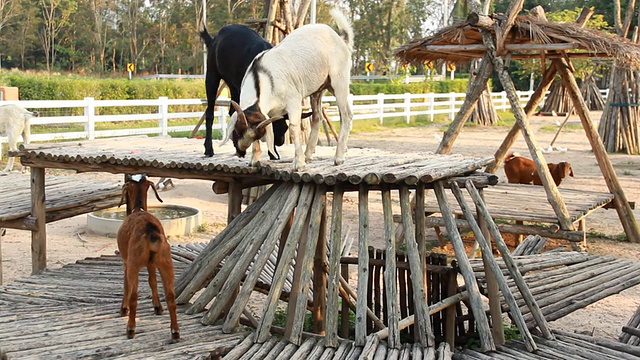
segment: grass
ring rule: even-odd
[[[542,131],[555,132],[558,130],[558,126],[556,125],[545,125],[540,127],[541,132]],[[563,128],[563,130],[578,130],[582,129],[582,125],[580,124],[566,124]]]

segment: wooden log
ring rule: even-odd
[[[493,56],[492,60],[497,71],[501,83],[505,89],[515,116],[520,126],[521,130],[539,174],[544,187],[547,194],[547,198],[557,216],[562,229],[569,230],[575,230],[574,224],[570,221],[570,217],[566,207],[551,175],[546,162],[538,146],[533,132],[530,127],[526,114],[520,105],[514,84],[504,66],[503,60],[497,56]],[[483,41],[487,47],[490,53],[495,53],[494,45],[488,33],[483,32]]]
[[[358,296],[356,312],[355,339],[356,346],[364,346],[366,342],[366,311],[368,307],[366,295],[368,291],[367,282],[369,275],[369,260],[368,255],[369,239],[369,223],[368,200],[368,189],[366,185],[360,185],[358,196],[359,232],[359,237],[358,256],[359,260],[358,265],[358,277],[357,296]]]
[[[326,344],[330,347],[338,347],[337,330],[338,293],[340,284],[340,276],[338,271],[339,267],[340,246],[342,234],[342,221],[343,189],[340,183],[333,188],[333,198],[331,218],[330,242],[331,250],[329,256],[329,274],[327,279],[328,285],[327,298],[327,315]]]
[[[640,306],[634,313],[632,317],[629,320],[626,326],[626,327],[630,327],[637,328],[640,323]],[[631,339],[632,335],[629,333],[624,331],[624,327],[622,332],[619,337],[619,341],[623,343],[629,343]]]
[[[561,330],[554,330],[554,334],[560,335],[565,338],[570,338],[582,340],[590,343],[599,345],[628,354],[638,357],[640,357],[640,348],[635,346],[630,345],[621,343],[603,338],[595,337],[574,333],[569,332]]]
[[[31,167],[31,215],[37,219],[36,224],[36,230],[31,232],[32,266],[32,275],[41,273],[46,267],[46,225],[45,221],[46,217],[45,198],[46,200],[45,187],[45,169],[38,167]]]
[[[306,304],[311,283],[313,272],[314,259],[322,222],[322,217],[325,207],[326,187],[309,183],[304,185],[306,187],[311,187],[316,189],[311,207],[308,223],[308,233],[306,237],[307,241],[304,257],[300,263],[301,267],[300,281],[301,285],[298,296],[292,299],[296,299],[294,311],[288,312],[288,316],[293,315],[293,324],[289,333],[285,331],[285,335],[292,344],[300,345],[305,320]],[[318,268],[319,271],[324,272],[322,268]],[[290,308],[294,301],[290,301]],[[336,313],[335,318],[337,322],[338,317]]]
[[[541,311],[530,291],[511,255],[499,231],[478,192],[473,186],[472,182],[468,182],[466,189],[472,197],[478,211],[484,215],[491,234],[500,252],[512,278],[517,285],[519,290],[526,302],[530,312],[534,317],[540,330],[545,338],[553,340],[553,336]]]
[[[237,360],[241,358],[254,344],[254,335],[252,334],[248,336],[228,353],[224,356],[223,360]]]
[[[380,340],[376,335],[377,334],[371,334],[367,336],[367,341],[364,346],[361,353],[360,359],[365,360],[373,360],[376,351]]]
[[[324,269],[324,265],[327,260],[327,250],[328,246],[327,241],[326,225],[327,219],[327,203],[326,190],[323,185],[316,190],[321,192],[324,196],[320,200],[323,204],[319,233],[318,238],[318,242],[314,259],[313,286],[313,301],[314,307],[312,311],[313,325],[313,332],[320,334],[326,334],[327,304],[327,277]],[[348,308],[345,303],[342,309],[346,309],[347,327],[348,329]],[[314,204],[318,203],[314,201]],[[345,337],[348,335],[342,335]]]
[[[443,138],[436,152],[439,154],[445,154],[449,153],[459,133],[467,120],[471,115],[474,107],[485,88],[485,86],[493,71],[493,65],[488,54],[485,54],[479,68],[473,84],[462,105],[449,127],[443,136]]]
[[[434,190],[442,213],[446,223],[446,227],[450,237],[461,272],[465,281],[466,288],[469,293],[469,301],[480,337],[480,342],[482,351],[495,351],[495,346],[489,325],[488,320],[484,311],[482,300],[474,274],[466,254],[466,250],[454,221],[448,202],[442,182],[439,181],[434,184]]]
[[[220,262],[221,258],[217,261],[212,257],[221,255],[217,252],[211,251],[227,240],[231,240],[239,229],[245,229],[250,230],[246,226],[257,215],[264,204],[279,187],[278,185],[270,187],[266,193],[244,211],[241,216],[237,217],[212,240],[209,243],[202,251],[198,257],[180,276],[176,282],[175,288],[178,304],[184,304],[190,301],[195,293],[201,289],[211,273]]]
[[[491,246],[485,234],[476,221],[472,210],[468,205],[460,189],[454,184],[451,189],[460,205],[476,237],[476,239],[482,250],[485,275],[490,273],[485,271],[488,267],[493,277],[491,280],[495,281],[497,287],[499,287],[509,307],[511,313],[511,317],[518,327],[527,348],[530,352],[536,351],[537,347],[520,310],[503,274],[498,264],[493,256]],[[496,316],[500,322],[502,322],[501,311],[495,312],[495,309],[491,309],[491,315],[493,320]],[[499,295],[496,291],[490,299],[490,302],[496,302],[499,309]],[[487,214],[478,210],[482,215],[483,220],[488,224]],[[502,345],[504,342],[504,336],[502,333]],[[496,326],[495,321],[492,325]],[[494,332],[494,339],[496,338]]]
[[[396,242],[394,238],[393,221],[392,223],[393,213],[390,188],[384,186],[381,193],[382,199],[384,230],[384,236],[386,244],[385,249],[384,280],[385,284],[387,315],[387,326],[389,334],[388,345],[391,348],[398,348],[400,344],[400,330],[398,324],[400,314],[399,305],[397,301],[397,284],[396,247]]]
[[[346,297],[350,297],[357,301],[358,297],[355,290],[350,286],[347,280],[340,276],[339,282],[340,280],[341,289],[344,290],[344,294],[343,299]],[[366,308],[366,313],[367,317],[373,322],[374,328],[381,329],[385,327],[383,323],[370,308]],[[355,313],[355,306],[352,307]]]
[[[568,71],[566,61],[560,60],[553,60],[571,97],[595,156],[609,190],[614,196],[614,203],[625,232],[630,242],[640,242],[640,229],[634,216],[631,210],[625,194],[622,188],[601,140],[590,118],[589,112],[580,93],[578,86],[572,73]]]
[[[232,332],[238,326],[240,316],[249,300],[251,294],[262,271],[274,250],[279,237],[287,224],[288,220],[294,209],[298,199],[301,190],[301,186],[293,186],[287,197],[279,214],[271,225],[271,227],[264,241],[260,252],[254,261],[250,272],[245,278],[239,293],[232,305],[228,313],[222,328],[223,332],[228,333]],[[214,311],[216,305],[212,305],[209,311],[213,319],[217,319],[218,315]],[[243,274],[239,270],[243,267],[237,268],[238,264],[229,264],[234,266],[238,275]],[[225,287],[231,283],[228,279],[221,291],[225,295]],[[245,256],[248,260],[252,259],[248,256]],[[223,300],[215,300],[219,303]]]
[[[297,210],[295,212],[293,224],[288,236],[274,275],[272,285],[268,295],[258,329],[256,331],[256,341],[262,343],[267,340],[270,335],[269,332],[274,319],[279,297],[292,261],[303,229],[304,221],[307,217],[310,208],[308,204],[312,201],[313,195],[310,187],[305,187],[298,200]]]

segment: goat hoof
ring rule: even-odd
[[[127,338],[129,339],[133,339],[135,335],[135,329],[127,329]]]
[[[172,329],[171,332],[171,339],[174,340],[178,340],[180,339],[180,335],[179,330],[176,329]]]
[[[344,164],[345,160],[343,159],[335,159],[334,162],[335,165],[340,165]]]
[[[162,315],[163,311],[163,309],[161,305],[157,306],[154,306],[154,311],[156,315]]]

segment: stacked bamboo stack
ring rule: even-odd
[[[428,305],[426,287],[426,252],[424,228],[425,220],[424,202],[425,183],[417,184],[415,213],[411,208],[409,186],[400,183],[398,191],[402,222],[406,230],[403,239],[408,259],[412,292],[413,314],[402,318],[397,292],[398,268],[396,262],[396,247],[390,186],[380,186],[386,243],[385,253],[383,306],[387,314],[383,321],[372,310],[367,300],[369,265],[369,186],[361,183],[358,189],[359,232],[358,241],[358,282],[356,290],[340,275],[342,248],[342,211],[344,184],[338,183],[330,189],[324,184],[287,182],[276,184],[230,223],[228,227],[211,242],[178,280],[176,290],[179,304],[189,304],[186,313],[205,312],[201,323],[212,324],[224,316],[223,332],[233,332],[239,324],[241,315],[245,314],[257,329],[254,341],[261,344],[269,339],[286,275],[290,268],[294,269],[292,288],[288,301],[287,320],[283,330],[285,339],[296,345],[301,345],[305,313],[309,307],[314,318],[315,332],[324,332],[326,346],[339,347],[338,326],[339,314],[338,297],[356,307],[355,344],[364,348],[385,338],[390,349],[401,349],[400,330],[414,324],[416,343],[433,354],[436,347],[430,315],[456,305],[465,299],[471,308],[483,351],[491,351],[504,341],[494,336],[503,333],[499,289],[509,305],[510,311],[530,351],[537,349],[520,309],[501,269],[493,256],[486,256],[485,265],[489,270],[490,302],[496,311],[491,313],[493,325],[489,323],[474,273],[445,195],[445,186],[453,191],[480,243],[485,254],[491,254],[490,245],[479,224],[486,224],[503,255],[511,278],[516,279],[518,297],[525,299],[527,310],[534,315],[536,324],[547,338],[552,338],[550,331],[508,250],[473,181],[460,177],[431,183],[436,193],[466,286],[464,293],[452,293],[435,304]],[[259,319],[255,321],[245,308],[257,281],[275,250],[279,255],[263,311]],[[459,187],[466,187],[483,219],[478,224]],[[332,209],[327,209],[326,200],[328,190],[333,192]],[[367,324],[372,322],[374,333],[367,331]],[[330,231],[324,230],[329,223]]]

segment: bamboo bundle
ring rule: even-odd
[[[547,239],[542,237],[538,235],[529,235],[520,243],[512,253],[513,256],[536,254],[540,252],[546,243]]]
[[[602,111],[605,107],[605,102],[596,83],[594,76],[588,76],[584,81],[581,87],[581,92],[587,106],[589,110],[596,111]]]
[[[543,114],[549,114],[564,115],[570,112],[573,112],[573,106],[570,98],[568,94],[561,81],[555,81],[551,86],[549,95],[545,98],[545,102],[540,111]]]
[[[612,71],[612,76],[610,84],[610,89],[605,108],[598,127],[598,133],[604,145],[607,152],[623,152],[629,154],[640,154],[640,137],[638,133],[640,128],[639,117],[640,117],[638,100],[640,95],[638,87],[636,86],[638,79],[636,72],[630,70],[622,66],[614,64]]]

